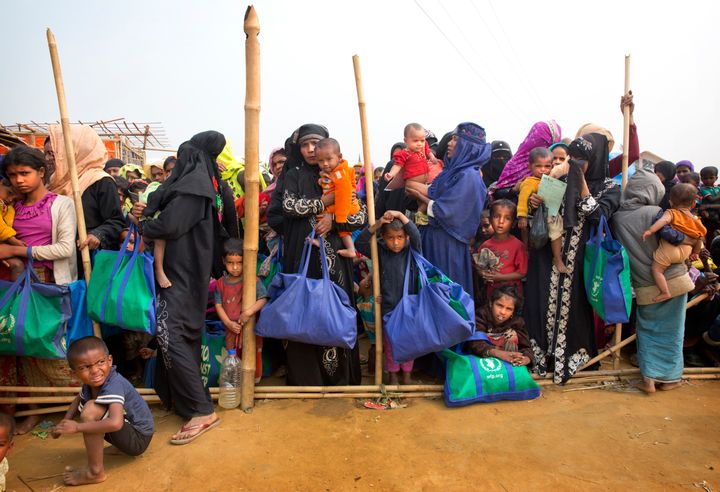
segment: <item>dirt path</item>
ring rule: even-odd
[[[660,393],[650,397],[635,393],[598,390],[565,392],[560,388],[545,389],[540,399],[528,402],[504,402],[448,410],[440,400],[407,400],[408,409],[377,411],[361,409],[357,400],[276,400],[259,402],[251,415],[237,410],[222,412],[223,424],[188,446],[172,446],[166,441],[181,423],[176,416],[166,416],[155,406],[159,429],[148,451],[141,457],[107,456],[106,463],[109,478],[104,484],[76,490],[124,491],[337,490],[551,490],[704,490],[693,485],[705,480],[711,490],[720,490],[720,382],[697,381],[672,392]],[[62,472],[64,464],[83,465],[85,455],[79,435],[56,440],[19,436],[9,457],[8,490],[30,491],[20,480]],[[35,492],[58,490],[62,482],[58,477],[28,482]]]

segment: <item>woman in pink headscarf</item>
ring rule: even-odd
[[[536,122],[531,128],[525,139],[520,145],[517,151],[505,166],[495,186],[496,189],[510,188],[530,174],[528,166],[528,155],[531,150],[536,147],[547,147],[561,140],[561,127],[553,120]]]

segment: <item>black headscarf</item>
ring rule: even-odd
[[[669,161],[662,161],[655,164],[654,169],[656,173],[660,173],[664,176],[663,185],[665,189],[665,194],[659,205],[664,210],[670,207],[669,200],[669,195],[671,190],[675,185],[674,179],[676,175],[676,165]]]
[[[492,149],[491,158],[488,164],[483,167],[483,180],[487,186],[488,186],[497,181],[505,166],[512,156],[513,155],[510,147],[507,142],[497,140],[492,142]]]
[[[225,138],[221,133],[214,131],[207,131],[195,135],[188,141],[182,144],[179,149],[177,162],[169,178],[154,192],[149,197],[148,205],[143,212],[145,216],[150,216],[164,208],[175,196],[184,194],[204,197],[210,199],[215,209],[219,209],[222,194],[221,187],[222,183],[216,161],[226,144]]]
[[[107,172],[109,168],[120,168],[124,166],[124,162],[122,160],[115,158],[108,160],[104,166],[104,170]]]
[[[596,133],[592,133],[574,141],[569,145],[570,169],[567,179],[567,186],[565,195],[564,220],[565,228],[571,228],[576,226],[578,221],[577,214],[577,204],[580,198],[582,171],[578,159],[587,160],[588,164],[584,177],[591,195],[596,196],[604,189],[608,171],[609,159],[608,140],[606,136]]]
[[[278,178],[276,188],[272,195],[267,220],[268,225],[279,234],[283,234],[284,218],[282,204],[285,189],[284,180],[288,170],[295,168],[301,168],[306,166],[307,164],[304,160],[300,151],[300,143],[307,138],[329,138],[329,131],[324,126],[316,124],[304,124],[297,129],[285,140],[285,149],[287,156],[283,171]]]

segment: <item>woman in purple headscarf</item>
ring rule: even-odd
[[[424,255],[451,279],[461,285],[466,292],[473,294],[472,270],[469,244],[480,224],[480,218],[485,202],[487,191],[479,171],[490,159],[492,146],[485,141],[485,132],[483,128],[473,123],[461,123],[454,131],[448,145],[445,167],[429,187],[427,196],[415,194],[416,198],[428,203],[429,224],[422,229]]]
[[[505,166],[496,184],[496,189],[510,188],[530,174],[528,167],[528,156],[530,151],[536,147],[547,147],[561,140],[561,127],[553,120],[534,123],[525,139],[520,145],[517,151]]]

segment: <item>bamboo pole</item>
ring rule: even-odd
[[[87,233],[85,219],[80,190],[70,124],[69,120],[64,87],[56,41],[52,31],[48,28],[46,32],[58,102],[66,156],[70,178],[77,221],[78,236],[80,243],[84,244],[87,238]],[[86,244],[81,250],[81,256],[86,284],[90,284],[91,266],[89,250]],[[101,337],[100,325],[93,323],[94,336]]]
[[[375,224],[375,215],[373,178],[374,172],[371,158],[365,101],[362,80],[359,55],[352,56],[354,70],[359,110],[363,153],[363,160],[365,172],[368,221],[370,226]],[[375,384],[380,385],[382,381],[383,339],[382,314],[380,307],[380,281],[377,242],[377,236],[373,234],[370,241],[373,283],[373,295],[375,302],[374,310],[375,324]]]
[[[630,112],[629,105],[624,107],[623,114],[623,147],[622,170],[622,191],[625,192],[628,177],[629,153]],[[625,57],[624,93],[626,97],[630,94],[630,56],[628,53]]]
[[[260,27],[255,8],[251,5],[247,8],[244,21],[246,68],[245,124],[245,212],[244,245],[243,295],[242,304],[243,312],[256,302],[256,269],[259,234],[259,125],[260,103],[260,49],[258,37]],[[248,413],[254,405],[254,393],[256,358],[255,317],[251,317],[243,327],[241,408]]]
[[[622,323],[618,323],[615,325],[614,336],[614,345],[618,345],[621,341],[622,333]],[[620,367],[620,363],[621,359],[620,355],[620,351],[614,352],[613,365],[613,369],[618,370]]]
[[[295,387],[296,391],[270,392],[264,391],[264,387],[259,387],[254,396],[255,400],[272,399],[325,399],[348,398],[378,398],[382,397],[401,398],[435,398],[443,395],[442,385],[428,385],[425,389],[418,391],[405,391],[405,387],[397,386],[404,389],[396,391],[363,390],[362,387],[348,387],[342,392],[297,391]],[[581,378],[577,375],[567,381],[564,385],[584,385],[608,382],[620,382],[632,376],[640,375],[636,368],[616,371],[601,371],[584,373]],[[47,396],[25,397],[0,397],[0,404],[31,404],[70,403],[75,397],[69,395],[57,397]],[[686,368],[681,379],[686,380],[720,380],[720,368]],[[63,412],[67,410],[68,405],[61,405],[52,407],[40,408],[21,411],[16,413],[16,417]],[[160,398],[153,394],[142,394],[143,399],[150,404],[161,403]],[[540,387],[554,386],[554,382],[550,379],[534,377]],[[219,395],[217,391],[211,392],[212,400],[217,400]],[[26,389],[20,387],[16,389]]]

